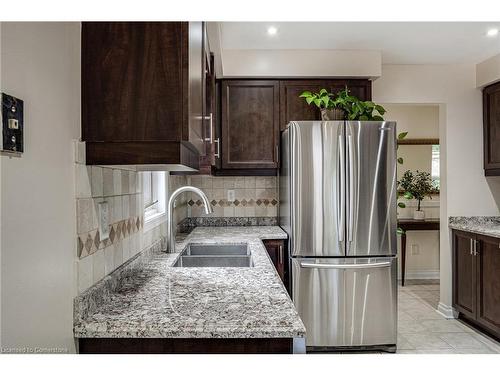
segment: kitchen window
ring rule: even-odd
[[[159,224],[166,219],[166,204],[168,181],[168,174],[165,172],[142,172],[143,196],[145,231],[150,229]]]

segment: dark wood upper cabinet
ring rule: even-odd
[[[82,22],[82,138],[87,148],[87,164],[181,164],[198,169],[198,155],[204,155],[203,113],[204,89],[204,30],[202,22]]]
[[[222,169],[278,169],[279,123],[279,81],[224,80],[221,87],[222,117],[221,127],[222,133],[221,146]]]
[[[500,272],[500,239],[461,231],[453,230],[453,306],[463,318],[483,329],[500,340]]]
[[[319,120],[321,117],[319,109],[313,105],[307,105],[304,99],[299,97],[302,92],[307,91],[318,92],[323,88],[335,93],[347,87],[351,92],[355,96],[362,100],[371,100],[371,81],[364,79],[353,79],[349,80],[335,79],[325,80],[310,79],[306,80],[288,80],[280,81],[280,127],[282,131],[287,125],[291,121]]]
[[[483,138],[484,142],[483,146],[484,152],[484,170],[486,176],[500,176],[500,82],[486,87],[483,91]]]

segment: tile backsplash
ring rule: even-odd
[[[188,183],[203,190],[212,204],[214,211],[212,216],[219,217],[276,217],[277,215],[279,202],[277,188],[277,177],[272,176],[268,177],[259,176],[254,177],[189,176]],[[201,217],[205,216],[204,209],[201,201],[197,195],[191,193],[188,199],[188,213],[189,217]],[[228,200],[228,191],[234,190],[234,201]]]
[[[78,277],[78,291],[81,292],[95,283],[140,252],[158,243],[166,233],[166,219],[145,232],[144,221],[142,183],[142,174],[132,168],[91,166],[85,165],[85,145],[81,142],[75,142],[75,187],[77,226],[77,235],[76,242]],[[99,202],[108,202],[109,208],[109,219],[110,230],[109,239],[101,240],[97,215]],[[174,218],[177,223],[188,216],[187,196],[184,194],[179,197],[174,214]],[[169,176],[169,191],[173,191],[178,187],[188,184],[185,176]]]

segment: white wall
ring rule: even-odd
[[[1,175],[2,179],[1,204],[2,230],[1,289],[2,313],[2,348],[59,348],[75,351],[72,330],[73,299],[76,293],[75,261],[76,257],[76,226],[74,173],[72,139],[79,138],[79,81],[80,73],[79,48],[80,44],[79,23],[3,23],[1,37],[1,90],[23,99],[25,107],[25,151],[23,157],[10,159],[3,157]]]
[[[481,92],[475,88],[475,65],[384,65],[382,71],[382,77],[373,83],[373,99],[378,102],[387,103],[434,103],[440,105],[441,186],[441,200],[440,267],[442,312],[451,306],[451,252],[448,225],[448,217],[458,215],[499,215],[499,207],[497,202],[500,192],[500,180],[486,180],[483,173],[482,120]]]
[[[476,65],[476,87],[480,88],[489,85],[498,81],[500,81],[500,54],[488,59]]]
[[[222,49],[221,53],[223,77],[291,77],[295,78],[306,77],[346,77],[375,78],[380,76],[381,70],[381,51],[327,50],[254,50],[244,49],[240,50]]]

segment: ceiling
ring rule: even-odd
[[[327,49],[350,50],[374,50],[381,51],[383,64],[434,64],[477,63],[500,53],[500,34],[495,37],[487,37],[486,32],[493,27],[500,27],[500,22],[485,23],[481,22],[273,22],[220,22],[221,49]],[[279,29],[274,37],[267,34],[267,30],[271,25]]]

